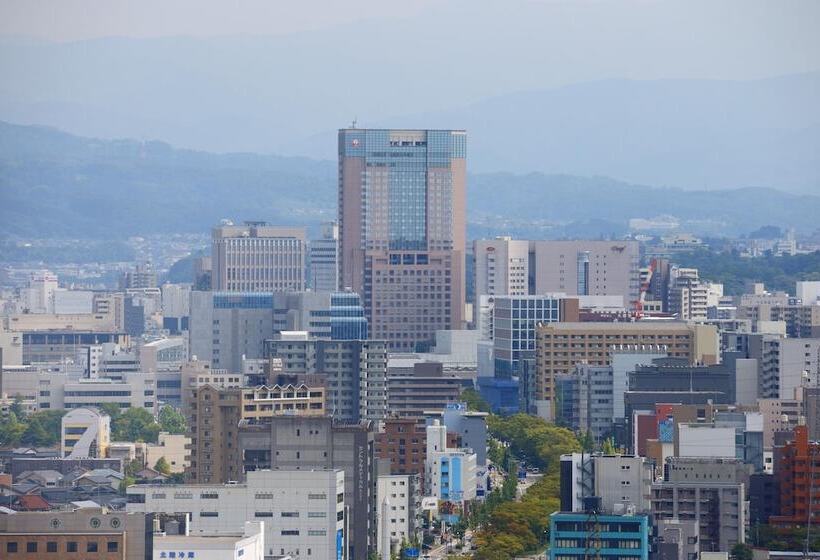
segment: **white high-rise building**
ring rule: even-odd
[[[796,296],[800,299],[804,305],[811,305],[820,304],[820,281],[798,281],[796,284]]]
[[[47,270],[41,270],[32,273],[29,279],[27,287],[21,290],[21,302],[24,312],[37,314],[54,313],[54,293],[58,287],[58,279],[55,274]]]
[[[441,501],[462,502],[476,499],[477,493],[477,456],[471,449],[463,448],[447,448],[447,427],[435,418],[426,428],[427,451],[425,465],[425,475],[426,495],[435,497]]]
[[[338,290],[338,252],[339,234],[338,225],[334,222],[322,223],[321,238],[310,241],[309,252],[309,286],[314,291],[324,291],[333,292]]]
[[[475,268],[475,288],[476,300],[485,295],[504,295],[519,296],[528,294],[529,254],[529,241],[523,240],[513,240],[509,237],[500,237],[493,240],[474,240]]]
[[[668,310],[682,320],[704,321],[707,317],[707,308],[709,304],[709,286],[700,280],[698,269],[673,267],[671,271],[668,292]]]
[[[164,317],[188,317],[190,314],[190,304],[191,284],[178,284],[164,283],[161,288],[161,296],[162,312]]]

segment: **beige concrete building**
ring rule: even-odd
[[[78,508],[71,510],[32,512],[0,513],[0,557],[5,559],[24,558],[28,560],[42,560],[58,558],[74,558],[86,560],[144,560],[150,558],[153,515],[149,513],[131,513],[117,512],[101,508]]]
[[[535,266],[534,275],[534,293],[539,294],[554,292],[564,292],[570,295],[623,295],[626,303],[637,299],[639,288],[639,243],[631,241],[535,241],[532,248]]]
[[[164,457],[170,467],[172,473],[179,473],[184,472],[185,468],[189,465],[187,458],[189,453],[188,447],[191,443],[191,438],[185,435],[179,434],[172,434],[163,431],[159,435],[157,444],[147,444],[145,447],[145,465],[152,468],[160,458]]]
[[[22,333],[11,331],[7,331],[3,329],[2,324],[0,324],[0,365],[5,364],[21,365],[23,362],[23,350]]]
[[[466,132],[458,130],[370,130],[350,128],[339,131],[339,216],[341,287],[349,287],[361,295],[373,338],[387,341],[392,351],[423,351],[431,345],[436,330],[461,329],[465,318],[466,158]]]
[[[491,240],[474,240],[475,270],[475,287],[476,301],[483,295],[513,295],[518,296],[529,295],[528,280],[529,266],[530,242],[525,240],[514,240],[509,237],[501,237]]]
[[[116,331],[115,317],[113,313],[56,314],[47,314],[16,314],[8,317],[8,329],[14,331],[41,331],[64,330],[103,332],[111,332]]]
[[[500,237],[492,240],[478,240],[474,241],[476,308],[481,295],[541,295],[549,293],[564,293],[568,295],[603,296],[622,296],[625,307],[637,299],[640,282],[639,255],[639,243],[632,241],[592,241],[584,240],[562,241],[532,240],[514,240],[508,237]]]
[[[278,385],[264,386],[242,390],[241,400],[242,412],[242,419],[251,419],[255,420],[267,418],[279,414],[294,414],[323,416],[325,412],[325,387],[310,387],[303,384],[298,386],[290,385],[282,386]]]
[[[263,222],[246,222],[243,226],[227,225],[214,228],[212,232],[212,290],[217,291],[248,292],[280,292],[301,291],[305,290],[306,237],[304,228],[284,227],[271,226]]]
[[[763,445],[765,451],[773,450],[776,432],[790,432],[798,425],[803,414],[802,390],[796,391],[798,399],[779,399],[771,398],[757,399],[758,407],[763,419]]]
[[[692,363],[714,364],[718,362],[719,349],[717,330],[713,325],[696,325],[675,321],[648,320],[628,323],[557,322],[538,325],[536,337],[536,405],[540,416],[550,419],[554,419],[555,375],[568,375],[579,362],[593,366],[607,366],[611,364],[611,351],[612,347],[635,346],[654,346],[664,348],[668,356],[686,358]]]
[[[241,451],[236,444],[240,423],[265,424],[276,416],[325,416],[325,388],[304,385],[262,386],[251,389],[236,387],[221,388],[206,383],[191,390],[192,396],[189,404],[188,421],[191,437],[188,456],[189,465],[185,476],[190,482],[209,483],[239,480],[242,475]]]

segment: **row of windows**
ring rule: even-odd
[[[23,552],[23,544],[16,541],[10,541],[6,543],[6,553],[11,554]],[[36,553],[44,551],[39,542],[30,541],[25,543],[25,553]],[[94,552],[100,552],[100,544],[96,541],[86,541],[85,552],[89,553]],[[58,542],[54,541],[49,541],[45,543],[45,552],[51,553],[55,553],[59,552]],[[65,543],[65,552],[80,552],[79,548],[79,543],[75,541],[69,541]],[[114,553],[119,551],[119,543],[116,541],[107,541],[105,544],[105,551]]]

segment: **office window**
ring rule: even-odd
[[[108,541],[107,544],[107,551],[110,552],[118,552],[118,542],[114,541]]]
[[[36,553],[38,549],[38,543],[36,542],[27,542],[26,548],[26,552],[29,553]]]
[[[95,541],[88,541],[87,544],[86,551],[89,552],[98,552],[99,550],[98,543]]]
[[[51,552],[55,553],[58,552],[58,543],[55,541],[50,541],[46,543],[46,552]]]
[[[78,552],[78,543],[75,541],[70,541],[66,543],[66,552]]]

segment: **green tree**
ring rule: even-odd
[[[144,466],[141,461],[135,459],[126,463],[124,467],[124,474],[133,478],[135,478],[137,473],[142,470]]]
[[[752,547],[746,544],[742,543],[738,543],[731,548],[730,556],[735,560],[752,560],[753,554]]]
[[[468,410],[472,411],[489,412],[491,411],[490,405],[487,403],[475,389],[469,388],[462,391],[460,398],[466,403]]]
[[[590,431],[588,430],[579,436],[579,442],[583,451],[586,452],[590,452],[594,450],[595,443]]]
[[[26,414],[22,403],[23,400],[21,395],[17,394],[14,399],[13,403],[9,407],[10,412],[14,413],[19,421],[25,421]]]
[[[488,416],[488,427],[492,437],[508,444],[507,450],[509,455],[525,459],[529,464],[540,467],[544,475],[528,489],[520,501],[513,501],[516,493],[515,469],[511,468],[511,475],[502,487],[494,489],[487,497],[484,503],[474,507],[469,522],[470,526],[476,529],[475,543],[477,548],[474,558],[481,560],[509,560],[518,556],[541,552],[548,541],[549,515],[559,509],[560,481],[558,466],[561,454],[580,451],[582,442],[569,430],[556,426],[536,417],[520,414],[508,417]]]
[[[26,425],[25,430],[21,438],[21,443],[35,447],[45,447],[51,445],[55,442],[52,434],[49,434],[40,419],[32,417],[28,421]]]
[[[125,495],[127,487],[136,484],[136,479],[130,476],[125,476],[121,482],[120,480],[119,488],[119,492]]]
[[[612,455],[616,454],[616,450],[613,438],[608,438],[603,441],[602,447],[602,453],[606,455]]]
[[[4,420],[0,424],[0,447],[15,447],[20,445],[24,433],[27,427],[25,423],[19,421],[17,416],[14,412],[10,411]]]
[[[53,446],[59,443],[61,435],[62,418],[68,411],[61,409],[48,409],[39,411],[30,415],[28,419],[29,424],[35,421],[41,425],[47,436],[43,441],[33,441],[28,445],[43,446]],[[42,435],[38,428],[34,428],[37,434]]]
[[[164,405],[161,409],[158,416],[161,430],[172,434],[185,434],[188,428],[185,417],[180,411],[168,405]]]
[[[101,411],[108,415],[112,424],[121,416],[122,412],[120,406],[116,403],[104,403],[99,406]]]
[[[117,441],[148,442],[156,444],[160,430],[160,426],[154,419],[153,415],[144,408],[133,407],[128,409],[112,422],[113,439]]]
[[[153,468],[156,471],[164,475],[171,475],[171,469],[170,465],[167,461],[163,455],[157,461]]]

